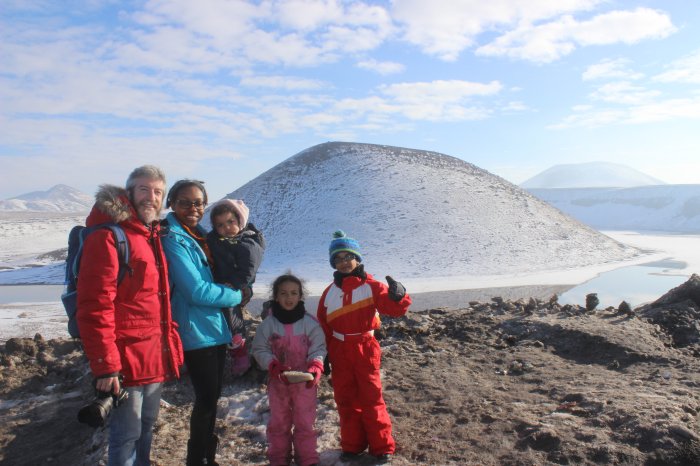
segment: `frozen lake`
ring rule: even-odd
[[[39,303],[56,302],[60,301],[60,296],[64,289],[63,285],[6,285],[0,287],[0,304],[19,303]]]
[[[605,234],[619,241],[650,252],[649,259],[638,263],[612,269],[596,275],[565,292],[560,297],[559,302],[584,305],[586,293],[597,293],[600,303],[599,308],[610,306],[618,306],[623,299],[633,307],[653,301],[671,289],[683,283],[694,273],[700,273],[700,235],[694,235],[663,233],[614,232],[606,231]]]
[[[563,304],[574,304],[585,305],[585,296],[590,293],[596,293],[600,301],[599,309],[609,306],[617,307],[623,300],[628,302],[632,307],[654,301],[669,290],[687,281],[690,275],[682,271],[683,263],[670,260],[626,267],[603,273],[592,279],[574,287],[560,295],[559,302]]]

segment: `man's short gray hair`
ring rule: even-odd
[[[164,186],[168,185],[167,184],[166,179],[164,172],[159,168],[153,165],[144,165],[133,170],[129,176],[126,182],[126,187],[127,191],[131,191],[135,186],[137,179],[141,178],[145,178],[151,180],[158,180],[162,181]]]

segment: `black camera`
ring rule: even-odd
[[[108,392],[96,391],[96,398],[89,404],[80,409],[78,413],[78,418],[79,422],[87,424],[92,427],[98,427],[103,426],[112,409],[120,406],[128,397],[128,392],[122,387],[118,394]]]

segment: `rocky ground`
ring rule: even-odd
[[[558,304],[556,298],[513,301],[501,298],[467,303],[460,307],[436,307],[410,313],[402,319],[386,319],[379,335],[384,352],[384,388],[398,446],[394,465],[545,465],[550,464],[681,465],[700,464],[700,324],[700,277],[694,275],[690,280],[649,305],[632,310],[621,308],[597,309]],[[96,464],[105,459],[106,444],[105,429],[94,430],[76,422],[76,411],[92,398],[87,365],[80,351],[68,340],[44,340],[38,336],[33,339],[9,339],[2,348],[0,364],[0,464],[15,465],[59,464],[63,465]],[[220,460],[221,465],[265,464],[264,426],[264,373],[253,369],[241,379],[228,379],[217,429],[222,440]],[[156,465],[183,464],[192,391],[185,380],[167,385],[152,454]],[[338,464],[337,422],[329,379],[324,377],[319,396],[319,440],[322,464]],[[373,464],[368,457],[355,464]],[[236,403],[251,405],[237,411]]]

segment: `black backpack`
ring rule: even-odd
[[[117,285],[121,282],[125,274],[130,268],[128,264],[130,255],[129,244],[124,231],[122,227],[114,223],[106,223],[87,227],[80,225],[71,228],[68,239],[68,251],[65,266],[65,292],[60,296],[68,318],[68,331],[71,337],[80,338],[76,317],[77,305],[77,285],[80,263],[84,242],[88,235],[99,229],[107,228],[112,231],[116,244],[119,260],[119,268],[117,278]]]

